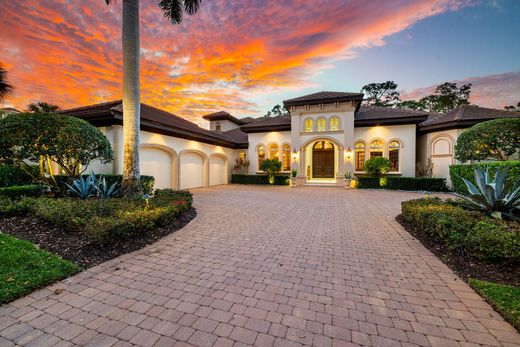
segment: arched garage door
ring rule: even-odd
[[[183,153],[180,157],[180,188],[183,189],[195,188],[204,186],[204,160],[201,156],[196,153],[189,152],[187,153]]]
[[[155,188],[172,188],[173,162],[172,156],[166,151],[159,148],[147,147],[141,149],[140,168],[141,175],[147,175],[154,176],[155,180]]]
[[[218,185],[227,184],[227,163],[225,158],[221,156],[217,155],[212,155],[209,160],[209,185]]]

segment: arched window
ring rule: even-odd
[[[334,116],[330,118],[329,125],[329,130],[332,131],[338,131],[339,129],[339,118],[335,116]]]
[[[322,131],[326,131],[326,122],[325,118],[319,118],[317,121],[317,131],[322,132]]]
[[[379,140],[375,140],[371,142],[370,147],[370,158],[375,157],[383,157],[383,151],[384,145],[383,141]]]
[[[280,160],[279,158],[280,158],[279,148],[278,144],[274,143],[269,146],[269,159],[273,159]]]
[[[307,119],[305,122],[305,132],[313,132],[313,120],[311,119]]]
[[[355,170],[358,171],[364,171],[365,155],[365,151],[366,147],[364,143],[362,142],[357,142],[355,145]]]
[[[282,170],[285,171],[290,171],[291,167],[291,149],[289,144],[284,144],[282,148],[283,153]]]
[[[389,143],[389,150],[388,154],[391,165],[390,171],[395,171],[393,172],[399,171],[399,152],[400,144],[398,141],[394,140]]]
[[[258,159],[258,171],[260,171],[263,163],[265,159],[265,149],[264,145],[259,145],[257,149]]]

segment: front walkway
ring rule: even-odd
[[[520,335],[462,281],[398,225],[393,219],[400,209],[399,201],[419,196],[413,193],[369,191],[348,191],[338,188],[301,187],[296,189],[264,187],[228,186],[197,190],[194,197],[199,216],[184,229],[141,251],[113,260],[0,308],[0,345],[25,344],[42,347],[72,345],[113,346],[170,346],[184,342],[198,346],[268,346],[329,345],[420,346],[520,345]]]

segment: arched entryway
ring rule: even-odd
[[[312,177],[315,179],[326,179],[335,178],[335,149],[334,144],[325,140],[315,142],[312,148]]]

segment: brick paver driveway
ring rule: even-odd
[[[118,258],[0,308],[0,345],[23,344],[38,346],[57,345],[128,346],[167,346],[187,344],[199,346],[236,346],[249,345],[266,346],[329,345],[419,346],[520,345],[520,335],[462,281],[399,226],[394,220],[400,209],[400,201],[419,196],[412,193],[365,191],[347,191],[337,188],[262,188],[229,186],[197,190],[194,197],[199,216],[184,229],[141,251]]]

